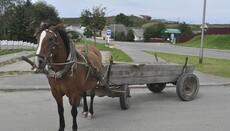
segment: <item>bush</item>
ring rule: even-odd
[[[135,39],[134,33],[132,29],[129,29],[127,33],[127,35],[126,40],[132,42],[134,41],[134,37]]]

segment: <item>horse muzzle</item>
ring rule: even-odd
[[[37,55],[35,58],[34,62],[37,68],[40,69],[44,69],[48,62],[49,61],[45,58]]]

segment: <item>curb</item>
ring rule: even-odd
[[[48,82],[47,85],[35,85],[35,86],[33,89],[30,85],[30,88],[26,88],[25,86],[20,88],[12,88],[6,86],[8,85],[3,86],[3,88],[0,88],[0,91],[5,92],[10,92],[25,91],[50,91],[51,89],[49,85],[48,86]],[[216,83],[207,84],[203,83],[205,84],[200,84],[200,88],[201,86],[203,87],[218,86],[226,87],[230,87],[230,83],[218,83],[220,84]],[[129,85],[130,89],[140,89],[147,88],[146,85]],[[177,85],[168,84],[170,85],[166,85],[166,88],[175,88],[176,86]]]
[[[0,63],[2,63],[13,60],[21,59],[22,56],[26,56],[27,57],[35,53],[35,51],[23,51],[21,52],[14,53],[12,54],[8,54],[0,56],[1,57],[11,57],[11,58],[4,60],[0,60]]]

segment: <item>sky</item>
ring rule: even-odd
[[[58,11],[60,17],[80,17],[81,13],[84,9],[91,10],[93,7],[98,6],[106,7],[106,16],[115,16],[121,13],[128,15],[133,15],[137,16],[142,15],[147,15],[152,17],[152,19],[162,19],[181,22],[185,22],[191,24],[201,24],[203,15],[204,0],[42,0],[48,2],[47,4],[53,5]],[[230,0],[206,0],[206,13],[205,22],[212,24],[230,24]],[[34,3],[41,0],[32,0],[32,3]]]

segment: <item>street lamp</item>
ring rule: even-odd
[[[205,21],[206,7],[206,0],[204,0],[203,14],[202,27],[202,28],[201,43],[199,57],[199,64],[202,64],[203,62],[203,53],[204,39],[204,32],[205,28],[204,30],[205,26]]]

